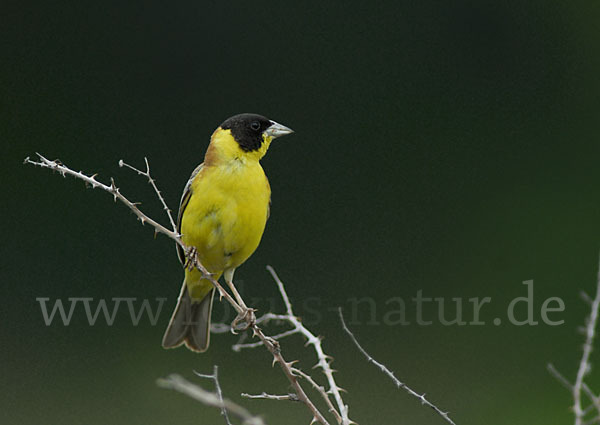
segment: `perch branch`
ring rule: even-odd
[[[227,411],[242,420],[244,425],[265,425],[265,422],[259,417],[253,415],[244,408],[229,400],[225,399],[214,393],[204,390],[200,386],[193,384],[182,377],[173,373],[166,378],[157,379],[157,385],[163,388],[175,390],[188,396],[206,405]]]
[[[341,307],[338,311],[342,326],[345,331],[359,350],[365,357],[368,363],[372,363],[377,367],[385,374],[393,380],[397,387],[403,389],[416,398],[423,404],[431,408],[447,422],[453,425],[456,425],[449,417],[448,412],[444,412],[425,398],[425,394],[419,394],[398,379],[394,374],[394,372],[390,371],[386,366],[378,362],[371,356],[367,352],[359,343],[354,335],[347,326],[344,319]]]
[[[82,173],[74,171],[63,164],[58,160],[49,160],[38,153],[39,162],[33,161],[28,157],[24,159],[24,164],[30,164],[55,171],[63,176],[70,175],[85,182],[95,188],[99,188],[113,195],[115,202],[119,200],[131,210],[143,224],[148,223],[154,227],[156,233],[161,233],[167,236],[177,243],[184,251],[188,260],[186,266],[197,269],[202,273],[202,277],[210,281],[219,291],[220,295],[226,299],[239,314],[245,311],[218,282],[211,273],[206,270],[200,262],[195,249],[186,246],[183,242],[180,234],[165,227],[140,211],[137,205],[121,194],[112,177],[110,186],[95,180],[96,175],[89,176]],[[330,425],[303,390],[292,370],[293,362],[286,362],[281,352],[279,342],[265,335],[250,315],[244,315],[245,319],[254,336],[258,337],[262,343],[269,351],[273,357],[273,363],[278,363],[286,377],[294,389],[299,399],[310,411],[314,421],[319,422],[324,425]]]

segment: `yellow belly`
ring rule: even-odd
[[[258,162],[248,163],[235,162],[228,166],[204,167],[192,184],[192,194],[183,214],[181,225],[182,240],[186,245],[196,247],[201,262],[210,272],[219,274],[228,269],[238,267],[255,251],[259,244],[266,224],[270,198],[270,190],[267,179],[262,168]],[[205,283],[201,284],[199,272],[186,272],[186,281],[193,297],[200,298],[212,288]],[[198,285],[203,287],[194,289]]]

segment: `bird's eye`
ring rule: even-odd
[[[257,131],[260,129],[260,123],[257,121],[255,121],[251,123],[251,126],[250,124],[252,130]]]

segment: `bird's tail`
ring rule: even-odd
[[[162,346],[165,348],[175,348],[184,343],[188,349],[197,352],[203,352],[207,350],[210,342],[210,328],[213,297],[215,290],[214,288],[200,300],[195,300],[191,298],[188,292],[188,288],[184,279],[178,302],[165,333],[163,337]]]

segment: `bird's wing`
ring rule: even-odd
[[[192,183],[195,178],[203,168],[203,163],[196,167],[196,169],[192,173],[184,188],[184,190],[180,202],[177,223],[177,232],[181,234],[181,223],[184,211],[187,205],[192,194]],[[186,259],[185,254],[180,245],[176,245],[179,259],[182,264],[185,264]]]

